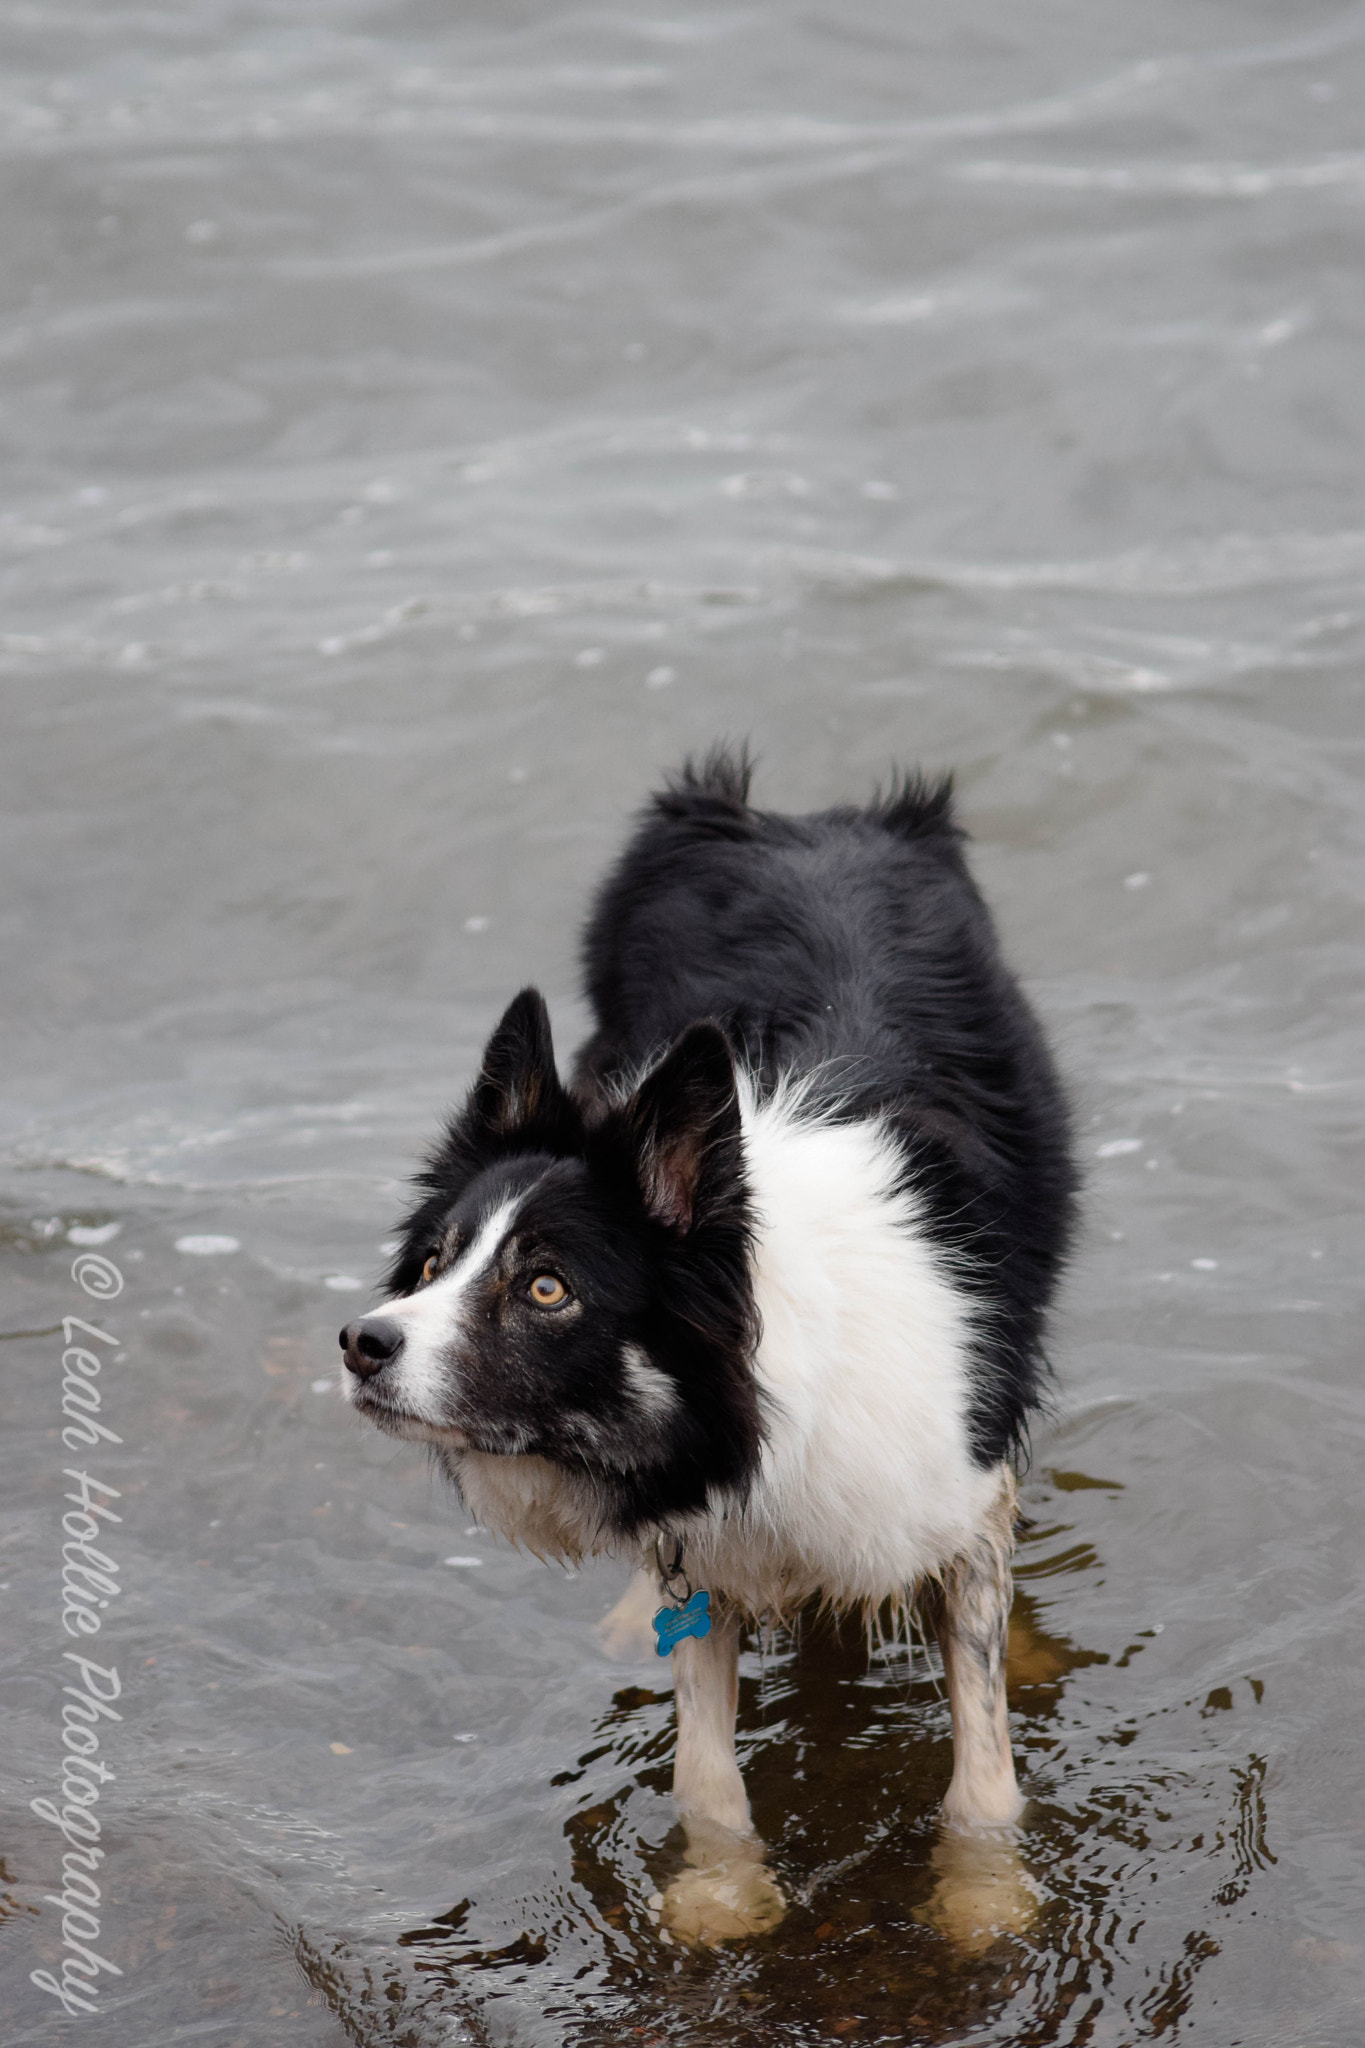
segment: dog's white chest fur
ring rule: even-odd
[[[840,1123],[803,1116],[798,1094],[781,1090],[773,1099],[743,1107],[746,1165],[756,1218],[755,1292],[762,1333],[754,1368],[763,1395],[765,1438],[759,1469],[743,1505],[720,1499],[685,1528],[688,1576],[755,1614],[790,1614],[812,1595],[848,1607],[903,1596],[967,1548],[1000,1491],[1000,1469],[981,1470],[971,1458],[967,1424],[972,1302],[920,1224],[913,1196],[895,1190],[899,1162],[895,1147],[875,1123]],[[540,1458],[493,1458],[469,1452],[458,1459],[459,1480],[469,1505],[492,1525],[537,1550],[580,1554],[599,1548],[594,1502],[585,1486]]]
[[[966,1547],[1000,1488],[999,1471],[983,1471],[972,1461],[967,1430],[972,1303],[919,1223],[914,1199],[894,1187],[901,1160],[877,1124],[808,1120],[781,1094],[744,1113],[746,1162],[758,1224],[755,1289],[762,1330],[755,1371],[764,1397],[766,1439],[757,1478],[742,1511],[716,1519],[688,1545],[698,1583],[716,1583],[752,1611],[788,1611],[817,1592],[840,1606],[878,1600],[911,1587]]]

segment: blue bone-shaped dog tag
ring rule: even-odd
[[[700,1588],[680,1607],[663,1607],[654,1615],[652,1625],[658,1637],[657,1654],[662,1657],[669,1656],[678,1642],[690,1636],[702,1638],[709,1634],[712,1624],[710,1613],[710,1592]]]

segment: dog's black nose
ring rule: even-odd
[[[339,1338],[347,1371],[362,1379],[375,1375],[399,1352],[403,1343],[403,1327],[395,1320],[383,1317],[368,1317],[354,1321],[341,1330]]]

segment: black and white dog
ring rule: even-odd
[[[386,1432],[433,1445],[471,1510],[492,1528],[546,1556],[631,1553],[664,1650],[674,1634],[678,1729],[674,1788],[698,1865],[747,1852],[758,1879],[731,1918],[679,1904],[676,1926],[703,1937],[771,1923],[781,1905],[761,1863],[733,1745],[738,1649],[745,1620],[791,1618],[810,1599],[867,1612],[916,1603],[941,1643],[955,1732],[945,1817],[959,1828],[1004,1828],[1020,1813],[1003,1695],[1017,1450],[1039,1392],[1043,1320],[1067,1250],[1075,1188],[1063,1094],[1034,1017],[1000,957],[991,919],[966,869],[948,783],[908,777],[871,805],[790,818],[750,808],[748,762],[717,751],[654,797],[599,897],[585,937],[586,982],[598,1024],[566,1088],[557,1075],[544,999],[525,989],[494,1031],[470,1095],[429,1158],[381,1306],[342,1331],[348,1398]]]

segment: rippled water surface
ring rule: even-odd
[[[1293,2044],[1354,2048],[1365,2034],[1365,1824],[1359,1113],[1365,516],[1361,507],[1365,12],[1335,1],[1175,0],[572,7],[549,0],[182,0],[178,7],[39,0],[0,13],[0,556],[6,837],[0,1179],[3,1275],[3,2041],[434,2044]],[[1054,1336],[1059,1396],[1027,1476],[1011,1692],[1041,1909],[1031,1933],[965,1959],[926,1924],[949,1730],[932,1669],[809,1629],[746,1654],[740,1720],[756,1814],[794,1908],[775,1933],[707,1954],[662,1945],[646,1902],[676,1863],[667,1674],[607,1659],[591,1632],[625,1578],[610,1562],[571,1578],[493,1544],[408,1449],[364,1432],[337,1399],[335,1329],[367,1297],[411,1162],[510,992],[538,979],[567,1046],[582,1026],[573,947],[585,895],[657,770],[720,733],[753,735],[762,802],[797,808],[865,794],[896,760],[955,766],[979,871],[1071,1076],[1088,1179],[1085,1238]],[[61,1838],[29,1806],[56,1790],[61,1719],[62,1318],[95,1323],[103,1438],[83,1462],[121,1497],[104,1539],[119,1585],[82,1648],[121,1674],[120,1722],[102,1719],[101,2016],[68,2020],[29,1976],[58,1961]],[[117,1296],[82,1293],[75,1258],[116,1261]]]

